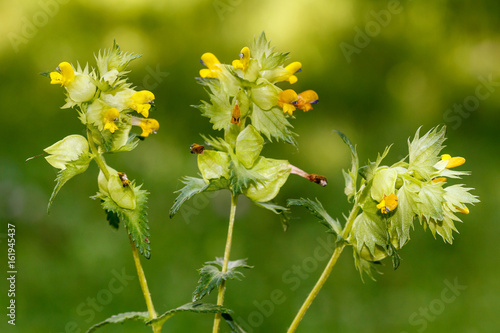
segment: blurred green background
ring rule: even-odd
[[[1,305],[0,332],[83,332],[92,324],[120,312],[146,310],[124,228],[115,232],[109,227],[99,204],[88,198],[97,191],[95,164],[61,190],[49,216],[45,212],[57,172],[41,158],[23,162],[66,135],[84,133],[75,111],[58,109],[64,104],[63,90],[37,73],[53,70],[61,61],[95,64],[93,54],[117,41],[123,50],[144,54],[131,64],[130,81],[155,93],[157,107],[152,116],[160,121],[160,131],[131,152],[107,157],[110,165],[125,172],[151,192],[149,203],[152,257],[142,261],[158,313],[189,302],[198,278],[197,270],[204,262],[223,255],[229,209],[229,195],[222,192],[210,198],[204,196],[187,203],[192,213],[167,218],[182,176],[197,174],[196,158],[189,153],[189,144],[202,141],[198,134],[217,134],[192,106],[207,98],[203,88],[195,83],[201,54],[210,50],[227,64],[263,30],[278,50],[291,52],[291,58],[304,64],[295,90],[315,89],[321,101],[310,113],[296,113],[295,130],[299,135],[299,150],[282,143],[266,144],[263,156],[285,159],[307,171],[327,175],[330,184],[324,189],[298,177],[290,177],[277,199],[305,197],[320,199],[331,215],[340,217],[350,209],[344,195],[341,169],[349,167],[349,152],[332,130],[342,130],[357,145],[362,162],[373,158],[389,144],[395,143],[385,163],[393,163],[407,154],[407,141],[421,125],[424,132],[439,124],[448,125],[447,153],[465,157],[472,175],[463,181],[483,200],[464,218],[452,247],[415,224],[411,242],[401,251],[403,262],[395,272],[387,261],[377,282],[360,280],[349,249],[345,251],[330,278],[299,327],[298,332],[495,332],[499,326],[500,289],[498,260],[500,159],[498,152],[500,121],[500,3],[496,1],[369,1],[365,0],[279,1],[218,0],[204,1],[45,0],[0,2],[0,100],[1,106],[0,183]],[[289,231],[284,233],[277,217],[241,198],[237,216],[232,259],[246,258],[255,268],[246,272],[244,281],[230,281],[225,302],[245,324],[249,332],[284,332],[327,262],[321,247],[328,239],[323,227],[303,209],[295,208]],[[17,326],[7,325],[6,223],[16,224],[17,276]],[[211,332],[212,315],[180,314],[167,321],[163,332]],[[103,327],[99,332],[148,332],[139,323]],[[277,289],[283,293],[277,304],[269,305]],[[448,283],[467,287],[450,293]],[[114,277],[126,274],[121,283]],[[206,299],[215,303],[215,294]]]

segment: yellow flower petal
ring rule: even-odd
[[[293,110],[294,112],[296,108],[294,104],[298,103],[297,102],[298,95],[295,91],[291,89],[286,89],[288,90],[281,91],[278,96],[278,106],[282,108],[285,113],[290,113],[288,114],[293,115]]]
[[[118,127],[115,123],[119,118],[119,111],[115,108],[111,108],[106,111],[104,115],[104,130],[108,129],[111,133],[114,133],[118,128]]]
[[[297,83],[298,79],[294,74],[300,71],[302,66],[303,65],[299,62],[294,62],[285,67],[285,68],[290,74],[290,75],[286,80],[291,84]]]
[[[217,78],[220,69],[219,65],[221,64],[220,62],[214,54],[207,52],[209,53],[204,53],[201,58],[201,63],[207,67],[209,68],[200,70],[200,76],[203,78]]]
[[[151,134],[156,134],[156,133],[159,128],[159,123],[157,120],[153,119],[144,119],[133,117],[132,118],[132,125],[136,125],[142,128],[142,132],[140,136],[145,137],[149,136]]]
[[[301,109],[306,112],[313,109],[312,105],[310,104],[314,104],[318,103],[319,99],[319,98],[316,92],[312,90],[308,90],[298,94],[297,103],[297,108]]]
[[[376,208],[380,209],[382,214],[387,214],[397,208],[398,203],[398,199],[396,195],[392,193],[389,195],[384,197],[376,207]]]
[[[443,161],[446,160],[448,161],[446,167],[448,169],[463,165],[465,162],[465,158],[461,157],[450,157],[452,156],[448,154],[444,154],[440,156]]]
[[[249,63],[250,59],[250,51],[248,47],[244,47],[239,54],[240,58],[239,60],[234,60],[232,63],[233,67],[237,69],[240,69],[244,71],[248,68]]]
[[[61,84],[61,86],[66,86],[70,84],[74,79],[75,78],[75,74],[72,65],[67,62],[64,62],[60,63],[56,70],[58,71],[54,72],[50,73],[51,80],[51,84]]]
[[[153,93],[149,91],[145,90],[142,91],[139,91],[134,93],[131,98],[131,101],[129,106],[132,110],[133,109],[147,118],[149,115],[149,111],[151,107],[151,106],[154,102],[155,97]]]

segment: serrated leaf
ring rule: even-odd
[[[290,217],[289,218],[290,211],[288,208],[275,204],[271,202],[261,202],[253,201],[256,205],[262,208],[268,209],[269,210],[280,216],[280,217],[284,231],[286,231],[288,227],[289,223]]]
[[[443,148],[443,142],[447,139],[445,138],[446,130],[446,126],[442,126],[441,128],[436,127],[427,132],[424,136],[420,138],[419,135],[420,128],[418,129],[412,142],[408,140],[409,152],[409,171],[413,171],[418,176],[426,180],[430,179],[431,174],[437,170],[433,166],[440,160],[439,153]]]
[[[65,169],[60,170],[56,178],[56,185],[52,193],[48,203],[47,212],[49,212],[51,206],[56,196],[60,190],[66,183],[68,181],[75,176],[84,172],[88,169],[89,164],[92,159],[86,155],[82,155],[78,160],[67,162]]]
[[[286,202],[288,206],[302,206],[309,210],[312,215],[319,219],[320,223],[327,227],[330,232],[339,235],[342,233],[342,227],[339,221],[332,218],[326,211],[319,200],[313,201],[310,199],[305,199],[301,198],[299,199],[290,199]]]
[[[155,319],[146,322],[147,325],[151,325],[156,324],[161,326],[167,320],[174,316],[175,314],[183,312],[204,313],[218,313],[227,314],[232,313],[232,310],[219,305],[205,303],[191,302],[193,303],[188,303],[181,306],[177,308],[169,310],[159,316]]]
[[[285,183],[290,175],[291,169],[288,161],[284,160],[278,160],[261,157],[260,156],[255,165],[251,170],[251,172],[257,175],[256,181],[250,183],[243,192],[250,200],[261,202],[266,202],[275,198],[281,188]]]
[[[383,274],[377,269],[377,265],[381,264],[380,263],[366,260],[360,257],[359,253],[355,250],[354,249],[353,253],[355,264],[356,267],[360,274],[360,276],[363,282],[364,282],[364,274],[368,275],[373,281],[377,281],[376,280],[374,276],[374,272],[375,273]]]
[[[292,126],[286,118],[283,111],[278,108],[273,108],[267,112],[261,109],[255,104],[253,104],[252,112],[250,116],[254,127],[270,141],[274,139],[284,141],[297,147],[297,142],[295,138],[297,135],[291,131]]]
[[[209,184],[205,180],[201,178],[189,177],[184,177],[181,181],[186,185],[182,188],[174,193],[180,193],[175,200],[173,205],[170,211],[170,218],[172,218],[178,211],[184,202],[188,200],[195,195],[204,191],[208,188]]]
[[[222,316],[222,317],[226,322],[229,326],[231,330],[231,333],[246,333],[246,331],[239,325],[236,322],[232,317],[231,315],[227,313],[223,313]]]
[[[204,81],[204,83],[210,90],[210,92],[207,91],[210,97],[210,103],[203,101],[201,105],[193,106],[197,108],[201,111],[202,116],[209,118],[211,123],[213,124],[213,129],[218,130],[222,130],[231,124],[231,120],[232,106],[229,97],[215,80],[211,80],[209,81]]]
[[[258,60],[261,66],[262,70],[272,69],[282,64],[286,61],[288,57],[288,53],[280,53],[274,52],[274,49],[267,40],[266,36],[263,31],[256,39],[255,37],[252,47],[251,46],[252,57]]]
[[[387,230],[383,220],[373,215],[369,215],[364,212],[356,216],[348,241],[355,246],[354,250],[359,253],[360,257],[366,260],[373,261],[383,260],[388,254],[386,249],[389,242]]]
[[[470,188],[465,188],[463,184],[459,184],[455,185],[448,186],[444,188],[445,192],[444,195],[445,203],[450,211],[458,212],[460,208],[461,209],[465,208],[465,204],[473,204],[479,202],[478,197],[468,192],[474,189]]]
[[[454,221],[462,222],[455,215],[450,212],[445,211],[443,215],[443,219],[439,221],[432,219],[428,220],[425,222],[431,231],[435,238],[436,233],[440,235],[446,243],[452,244],[453,240],[453,231],[458,232],[454,224]]]
[[[442,187],[442,183],[425,183],[420,189],[418,195],[417,210],[416,212],[419,217],[424,217],[429,219],[443,220],[443,204],[445,200],[444,197],[445,192]]]
[[[359,166],[359,159],[357,153],[356,148],[351,142],[345,134],[337,130],[334,130],[341,138],[348,147],[349,147],[351,155],[351,169],[347,172],[343,171],[342,170],[345,182],[345,187],[344,192],[348,199],[348,201],[351,201],[357,191],[357,178]]]
[[[210,294],[214,289],[219,287],[222,283],[224,281],[231,279],[236,279],[240,280],[245,275],[236,269],[241,268],[254,268],[246,263],[246,259],[242,259],[228,262],[227,272],[222,272],[221,270],[223,266],[223,258],[216,258],[216,261],[212,261],[206,262],[204,266],[199,270],[200,276],[197,287],[193,293],[193,302],[199,301],[204,297]]]
[[[236,140],[235,150],[236,156],[243,165],[247,169],[252,167],[259,156],[263,148],[264,140],[257,130],[252,125],[248,125],[243,131],[241,131]]]
[[[229,169],[230,159],[227,153],[211,150],[206,150],[201,154],[197,155],[198,167],[204,179],[208,181],[212,179],[229,178]]]
[[[136,200],[135,209],[127,209],[120,206],[108,195],[98,194],[97,198],[101,199],[104,210],[115,213],[126,227],[128,232],[139,251],[145,258],[149,259],[151,254],[150,251],[149,230],[147,215],[147,198],[148,192],[140,189],[142,186],[134,186],[132,183],[130,186],[134,193]]]
[[[276,86],[265,79],[260,79],[257,86],[251,89],[251,99],[254,103],[254,105],[265,111],[269,111],[273,106],[277,105],[280,91]]]
[[[105,211],[107,216],[107,219],[111,227],[115,228],[113,229],[118,229],[120,220],[117,214],[111,211]]]
[[[123,314],[114,315],[100,323],[94,325],[85,332],[87,333],[91,333],[95,331],[99,328],[108,324],[121,324],[127,321],[132,320],[141,321],[145,323],[150,319],[148,312],[128,312]]]
[[[389,227],[389,232],[396,248],[399,249],[410,239],[410,228],[413,228],[413,221],[416,214],[415,209],[419,200],[418,194],[410,189],[409,184],[405,184],[397,191],[396,195],[398,198],[398,206],[394,214],[389,219],[390,224]]]

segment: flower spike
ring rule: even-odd
[[[214,54],[207,52],[202,55],[201,59],[201,63],[207,67],[209,68],[205,69],[201,69],[199,73],[202,78],[217,78],[218,76],[218,72],[220,72],[220,68],[219,65],[221,64],[220,62]]]

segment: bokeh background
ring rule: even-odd
[[[217,134],[192,106],[207,98],[203,88],[195,83],[201,54],[210,50],[226,63],[236,59],[239,50],[264,30],[278,51],[291,51],[291,59],[304,63],[295,90],[315,89],[321,101],[310,113],[297,113],[293,122],[300,146],[298,150],[283,143],[265,145],[264,156],[285,159],[307,171],[327,175],[330,184],[324,189],[298,177],[290,177],[277,199],[305,197],[320,199],[331,215],[340,217],[350,209],[344,195],[341,169],[349,167],[349,152],[332,130],[342,130],[357,145],[362,162],[372,159],[388,145],[395,143],[386,161],[392,163],[407,155],[407,141],[421,125],[424,132],[441,123],[448,126],[447,152],[467,158],[465,168],[473,173],[464,180],[482,200],[465,216],[451,247],[416,223],[411,242],[401,251],[403,262],[395,272],[387,261],[376,281],[362,281],[354,267],[350,249],[345,251],[330,278],[299,327],[298,332],[495,332],[499,326],[500,289],[498,260],[500,160],[498,152],[500,121],[500,2],[493,0],[383,1],[351,0],[294,1],[204,0],[176,1],[88,0],[1,1],[0,6],[0,137],[0,184],[1,314],[1,332],[83,332],[94,323],[120,312],[145,310],[125,230],[114,231],[109,227],[99,204],[88,197],[96,193],[97,166],[70,181],[59,193],[49,216],[45,210],[57,172],[40,157],[25,164],[25,158],[41,153],[44,148],[70,134],[84,132],[74,110],[62,110],[63,90],[38,73],[52,70],[62,61],[94,64],[93,54],[117,41],[122,50],[144,54],[131,64],[130,81],[155,93],[157,107],[152,116],[160,121],[161,129],[132,152],[107,157],[109,164],[124,171],[151,192],[149,203],[152,257],[142,261],[158,313],[190,301],[202,263],[223,255],[230,199],[226,192],[188,202],[189,212],[169,220],[168,213],[183,175],[197,175],[196,158],[189,153],[189,144],[202,141],[199,134]],[[256,268],[246,271],[244,281],[230,281],[225,302],[245,324],[249,332],[284,332],[326,263],[322,246],[328,239],[324,229],[302,208],[293,208],[293,221],[285,233],[277,216],[241,198],[237,216],[232,259],[245,258]],[[7,325],[6,223],[16,224],[17,276],[17,326]],[[212,315],[179,314],[168,321],[163,332],[211,332]],[[138,323],[103,327],[100,332],[149,332]],[[270,306],[271,300],[282,291],[282,296]],[[448,284],[462,286],[453,292]],[[116,274],[124,276],[118,284]],[[214,294],[206,300],[215,302]]]

